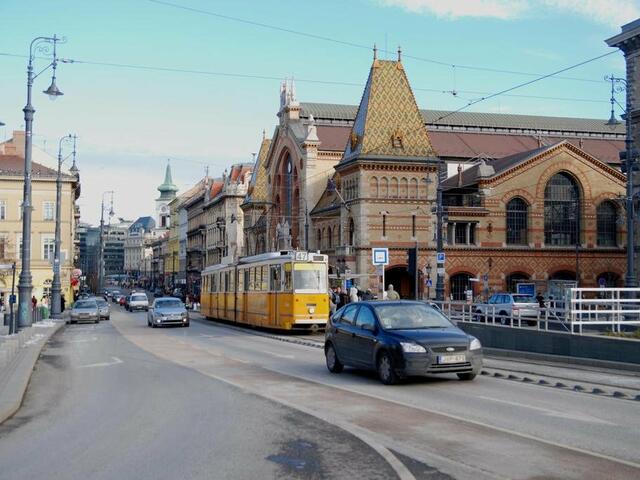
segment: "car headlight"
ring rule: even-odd
[[[188,315],[187,312],[183,312],[181,315],[182,319],[186,319]]]
[[[400,344],[402,348],[405,353],[426,353],[426,349],[422,346],[418,344],[410,342],[400,342]]]
[[[477,338],[472,338],[469,348],[471,350],[478,350],[482,348],[481,343]]]

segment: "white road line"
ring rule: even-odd
[[[294,355],[285,354],[281,354],[273,352],[267,351],[268,350],[264,350],[260,353],[265,353],[279,358],[292,359],[296,358],[295,357]]]
[[[103,362],[91,364],[83,365],[82,365],[77,368],[85,368],[104,367],[111,366],[124,363],[122,360],[117,357],[111,357],[113,361],[109,362]]]

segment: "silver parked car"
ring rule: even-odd
[[[104,299],[100,297],[89,297],[89,299],[91,299],[95,300],[98,306],[100,318],[102,321],[102,319],[106,320],[110,320],[110,306],[108,302]]]
[[[170,325],[179,325],[188,327],[190,323],[188,313],[184,304],[180,299],[169,297],[162,297],[154,300],[154,301],[148,312],[147,321],[149,327],[156,327]]]
[[[535,298],[529,295],[512,293],[498,293],[491,296],[486,304],[476,305],[475,312],[477,319],[487,321],[492,318],[504,325],[509,323],[509,319],[521,318],[526,320],[530,323],[538,317],[539,309],[539,305]]]
[[[128,303],[126,304],[127,310],[131,311],[140,310],[149,311],[149,303],[147,295],[144,293],[138,292],[134,292],[130,294]]]
[[[69,323],[88,322],[99,323],[100,315],[98,305],[95,299],[87,299],[85,300],[79,300],[74,303],[70,315]]]

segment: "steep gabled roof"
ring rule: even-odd
[[[343,157],[342,162],[347,162],[357,157],[405,158],[412,157],[416,159],[434,156],[433,148],[401,61],[378,60],[374,59]]]
[[[338,187],[334,189],[325,188],[320,198],[317,203],[311,211],[310,215],[314,216],[320,213],[334,211],[339,209],[341,205],[337,192]],[[332,180],[336,185],[339,183],[339,173],[334,173]]]
[[[264,165],[271,143],[271,139],[263,137],[258,155],[257,156],[247,194],[243,203],[244,204],[259,203],[263,203],[267,202],[268,195],[267,184],[267,172]]]

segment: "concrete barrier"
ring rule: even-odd
[[[459,322],[458,326],[469,334],[479,339],[484,347],[559,356],[601,360],[606,361],[636,364],[640,364],[640,341],[631,339],[590,335],[573,335],[559,332],[541,331],[471,323]]]

